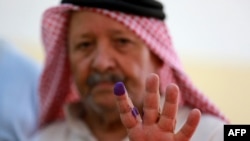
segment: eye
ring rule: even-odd
[[[95,44],[93,42],[89,41],[82,41],[84,42],[79,42],[81,43],[77,44],[77,49],[87,49],[93,46]]]
[[[117,38],[116,40],[115,38],[116,45],[120,46],[118,47],[128,46],[132,41],[128,38]]]
[[[83,42],[79,44],[79,47],[86,48],[91,46],[91,42]]]
[[[122,38],[118,39],[118,42],[122,44],[126,44],[130,42],[130,40],[125,38]]]

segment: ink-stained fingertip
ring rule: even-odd
[[[120,96],[125,94],[125,87],[123,82],[117,82],[114,87],[114,93],[116,96]]]
[[[133,110],[131,112],[134,117],[135,117],[140,114],[139,113],[139,112],[137,108],[135,107],[131,109]]]

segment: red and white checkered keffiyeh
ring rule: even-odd
[[[40,127],[44,126],[56,120],[64,117],[62,108],[64,104],[73,100],[77,100],[78,97],[74,91],[70,77],[69,63],[67,58],[66,47],[67,26],[69,21],[70,11],[79,10],[90,10],[109,17],[119,22],[127,27],[143,40],[151,50],[154,53],[165,63],[160,73],[161,85],[163,91],[169,83],[172,82],[176,83],[179,87],[181,92],[180,103],[189,106],[198,108],[203,112],[214,115],[226,121],[227,120],[220,112],[199,90],[195,88],[190,80],[183,70],[179,59],[172,45],[166,24],[162,21],[153,18],[149,18],[126,14],[124,13],[95,8],[82,8],[68,4],[62,4],[62,5],[51,8],[44,12],[42,23],[42,37],[45,48],[46,54],[45,67],[41,78],[40,89],[41,110],[40,119]]]

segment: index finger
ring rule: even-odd
[[[123,83],[124,82],[117,82],[114,87],[114,93],[116,97],[117,103],[118,108],[120,113],[120,117],[123,124],[126,128],[130,129],[136,126],[141,119],[138,109],[135,107],[134,106],[131,100],[128,96],[125,86]]]

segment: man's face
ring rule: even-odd
[[[71,66],[72,75],[81,97],[84,102],[88,104],[88,108],[92,109],[96,111],[103,112],[110,110],[117,110],[113,89],[115,82],[119,81],[123,81],[132,100],[137,107],[141,107],[141,106],[145,92],[145,80],[149,73],[154,72],[156,73],[161,65],[159,59],[152,54],[148,48],[136,35],[121,24],[105,16],[96,13],[79,11],[81,12],[73,12],[72,15],[69,27],[68,42],[68,47],[69,59]]]

